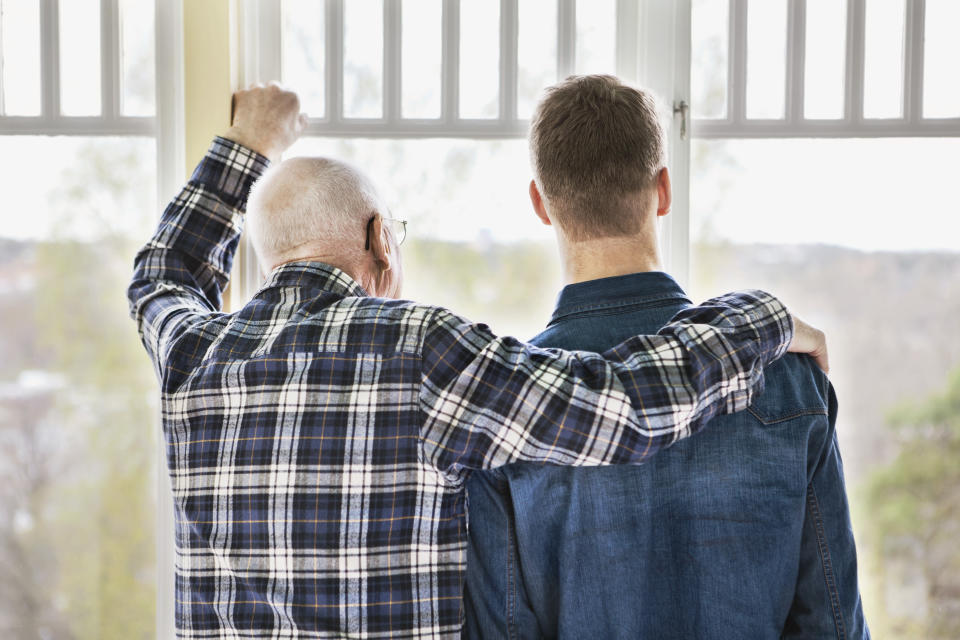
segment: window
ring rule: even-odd
[[[960,528],[957,413],[960,342],[956,338],[956,318],[960,308],[960,232],[953,189],[955,159],[960,151],[960,89],[943,71],[944,60],[956,55],[953,39],[942,36],[943,24],[957,25],[956,3],[809,0],[805,3],[696,0],[693,5],[692,84],[694,123],[690,171],[691,289],[696,299],[732,288],[757,287],[774,291],[829,334],[833,380],[840,400],[838,429],[859,554],[864,610],[875,637],[956,637],[960,556],[954,541]],[[850,53],[851,36],[862,44],[863,79],[842,62]],[[750,98],[761,100],[764,120],[752,119]],[[803,42],[817,42],[806,47],[805,66],[800,68],[796,48]],[[759,66],[763,83],[752,89],[750,73]],[[851,82],[862,89],[862,97],[848,91]],[[864,110],[851,116],[851,100]],[[776,33],[754,34],[751,26]]]
[[[696,16],[691,29],[695,39],[693,59],[710,78],[708,85],[695,84],[694,131],[702,138],[792,137],[895,137],[960,135],[960,105],[954,80],[948,69],[956,60],[957,44],[946,33],[958,21],[957,4],[948,0],[772,0],[765,2],[742,0],[707,2],[695,0]]]
[[[0,637],[140,638],[153,636],[157,593],[156,516],[157,401],[154,376],[127,313],[123,292],[130,277],[130,258],[154,226],[158,173],[154,81],[154,3],[128,0],[0,0],[0,182],[4,220],[0,236],[0,303],[5,337],[0,346],[0,575]]]

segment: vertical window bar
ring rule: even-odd
[[[118,0],[100,0],[101,16],[101,26],[100,30],[101,42],[100,72],[101,78],[101,117],[112,122],[120,112],[120,50],[119,13]]]
[[[327,117],[331,123],[340,123],[342,119],[343,107],[343,13],[343,0],[326,0],[325,30],[326,44],[325,92],[326,103],[325,108]]]
[[[925,0],[908,0],[907,4],[903,92],[904,104],[903,111],[905,120],[911,123],[918,123],[923,117],[925,16],[926,12]]]
[[[575,49],[576,35],[576,0],[559,0],[558,11],[558,80],[561,80],[574,73],[576,53]]]
[[[846,53],[845,72],[845,120],[849,123],[859,123],[863,121],[864,84],[865,0],[848,0]]]
[[[401,4],[401,0],[384,0],[383,5],[383,36],[384,40],[383,55],[383,117],[388,122],[397,122],[401,117],[401,89],[402,77]]]
[[[639,22],[639,9],[637,0],[617,0],[616,15],[616,72],[619,77],[635,82],[639,79],[638,60],[638,34],[641,26]]]
[[[460,4],[459,0],[444,0],[443,5],[442,42],[442,117],[443,121],[449,124],[459,120],[459,54]]]
[[[3,80],[4,76],[4,63],[3,32],[2,0],[0,0],[0,116],[5,115],[5,107],[4,84]]]
[[[500,63],[499,96],[500,103],[499,116],[501,121],[511,123],[517,120],[518,32],[518,0],[501,0],[500,17]]]
[[[789,0],[787,24],[788,31],[787,38],[787,55],[785,109],[785,116],[788,123],[797,123],[804,119],[805,61],[806,27],[806,0]]]
[[[59,5],[58,0],[41,0],[40,9],[41,51],[41,111],[42,117],[49,121],[58,118],[60,111],[59,45]]]
[[[729,21],[730,21],[729,52],[728,88],[727,95],[728,104],[727,111],[729,120],[733,123],[742,123],[745,118],[746,88],[747,78],[747,0],[730,0]]]
[[[243,49],[247,67],[255,69],[256,81],[260,82],[273,81],[280,81],[282,77],[282,60],[283,46],[267,47],[258,46],[263,37],[261,34],[255,37],[253,29],[259,29],[261,33],[279,34],[282,38],[282,14],[283,8],[281,2],[258,2],[247,4],[243,10],[252,12],[253,24],[249,25],[250,21],[245,20],[252,29],[244,34],[245,40]],[[161,3],[166,0],[156,0]]]

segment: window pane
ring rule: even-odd
[[[844,114],[844,89],[846,30],[846,3],[838,0],[807,0],[806,10],[805,83],[804,117],[811,119],[841,119]]]
[[[960,4],[954,0],[927,0],[926,4],[924,70],[924,85],[923,108],[924,116],[933,118],[960,117],[960,84],[957,80],[960,57],[960,40],[957,36],[957,30],[960,25]]]
[[[402,115],[406,118],[439,118],[441,114],[441,100],[442,14],[442,0],[403,0],[402,10]]]
[[[499,22],[500,18],[499,4],[488,0],[461,0],[460,9],[460,76],[459,83],[460,99],[459,104],[460,118],[496,118],[499,113],[499,49],[500,45]]]
[[[557,75],[557,0],[524,0],[518,3],[518,16],[519,20],[518,37],[518,118],[525,119],[530,117],[542,90],[556,81]]]
[[[732,289],[756,287],[778,293],[791,308],[827,332],[830,344],[831,378],[838,392],[839,412],[837,427],[856,537],[863,607],[874,638],[960,637],[960,619],[955,615],[960,513],[955,507],[960,496],[960,436],[960,342],[956,336],[960,297],[960,220],[943,205],[954,201],[957,139],[812,140],[694,140],[691,155],[691,203],[693,248],[692,293],[695,301]],[[923,183],[921,193],[910,186]]]
[[[864,118],[895,118],[903,116],[902,89],[904,50],[905,4],[904,0],[866,0],[865,30],[864,95]]]
[[[312,117],[323,117],[325,112],[325,26],[324,3],[316,0],[283,0],[282,9],[282,75],[284,83],[295,89],[300,97],[302,110]]]
[[[40,36],[39,3],[34,0],[0,0],[0,40],[2,40],[2,61],[3,113],[8,115],[35,116],[41,114],[40,61]]]
[[[366,118],[381,118],[383,111],[383,0],[351,0],[344,3],[344,113],[345,117]]]
[[[150,232],[156,217],[155,144],[151,138],[7,137],[0,155],[0,189],[6,214],[0,236],[0,310],[5,338],[0,344],[0,603],[0,634],[7,638],[153,638],[155,630],[156,569],[155,564],[155,444],[159,439],[157,382],[128,313],[123,293],[131,275],[131,258]]]
[[[155,101],[155,53],[154,2],[146,2],[142,0],[120,0],[121,64],[122,71],[121,114],[129,116],[153,116]]]
[[[101,111],[100,0],[60,0],[59,7],[61,103],[61,114],[71,116],[99,115]]]
[[[752,0],[748,3],[747,28],[747,67],[746,112],[747,117],[753,119],[780,119],[784,117],[787,21],[787,0]]]
[[[594,74],[599,73],[616,74],[616,0],[577,0],[576,13],[575,74]]]
[[[718,2],[714,0],[694,0],[691,19],[692,65],[691,69],[693,97],[692,107],[694,118],[722,118],[726,116],[729,40],[728,2]]]
[[[341,158],[365,169],[382,191],[394,217],[409,221],[407,238],[402,247],[405,276],[403,297],[444,305],[473,319],[487,323],[498,333],[528,338],[543,330],[549,318],[561,278],[551,229],[542,225],[533,212],[527,193],[530,173],[526,140],[495,140],[429,139],[411,140],[356,140],[304,138],[293,146],[286,156],[317,154]]]

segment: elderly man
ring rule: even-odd
[[[827,377],[809,358],[789,355],[768,368],[766,389],[754,397],[747,411],[713,419],[709,428],[638,467],[576,469],[520,463],[472,475],[467,484],[472,517],[468,558],[467,624],[473,636],[523,638],[845,638],[868,638],[857,582],[856,555],[835,432],[836,398]],[[601,351],[636,333],[656,332],[675,314],[692,306],[683,290],[661,269],[656,222],[671,209],[671,189],[664,156],[664,137],[652,96],[608,76],[573,77],[547,90],[534,115],[529,139],[535,178],[529,189],[535,214],[555,230],[567,283],[546,329],[531,341],[538,346]]]
[[[470,469],[492,468],[520,460],[586,465],[641,462],[665,446],[698,430],[712,415],[747,406],[762,381],[762,369],[788,349],[824,352],[822,334],[792,319],[776,299],[760,292],[727,295],[679,315],[657,336],[633,337],[601,355],[537,349],[510,338],[500,338],[444,309],[395,299],[403,282],[397,239],[374,187],[358,171],[331,159],[292,159],[267,172],[267,168],[305,127],[296,96],[275,86],[238,93],[234,126],[214,143],[183,190],[166,209],[156,233],[138,255],[129,295],[131,310],[161,381],[164,432],[177,521],[177,631],[184,637],[292,638],[297,637],[434,638],[459,636],[466,533],[465,477]],[[249,208],[256,248],[271,275],[249,304],[231,314],[219,311],[250,190],[256,180]]]

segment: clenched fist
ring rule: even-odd
[[[300,100],[295,92],[286,90],[276,83],[270,83],[267,87],[257,83],[248,89],[236,92],[233,97],[233,115],[230,129],[222,136],[239,143],[260,153],[273,161],[278,160],[281,154],[300,137],[306,126],[306,115],[300,112]]]

